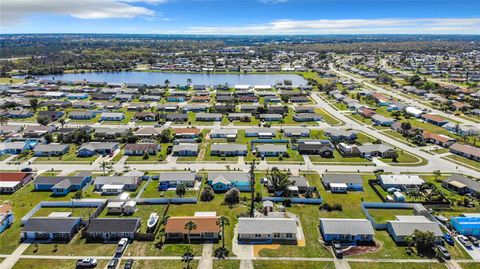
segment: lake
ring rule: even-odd
[[[302,76],[294,74],[215,74],[193,73],[152,72],[130,71],[132,72],[97,72],[87,73],[65,74],[38,76],[42,79],[51,79],[71,81],[86,80],[92,82],[123,83],[143,83],[155,85],[162,84],[168,79],[171,85],[183,84],[187,84],[187,79],[191,79],[193,85],[217,85],[226,83],[230,85],[242,84],[247,85],[272,85],[279,81],[288,80],[292,81],[292,85],[306,85],[307,81]]]

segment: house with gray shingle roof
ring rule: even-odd
[[[174,188],[179,185],[183,184],[187,187],[194,187],[196,180],[196,174],[191,172],[161,172],[159,178],[159,184],[158,189],[161,190],[165,190],[170,188]]]
[[[349,242],[368,242],[373,241],[375,232],[373,227],[369,220],[365,219],[353,219],[331,218],[320,218],[320,231],[323,237],[324,241],[328,242],[332,241]]]
[[[341,174],[327,173],[322,176],[322,182],[326,190],[330,190],[333,192],[337,192],[358,191],[363,191],[363,179],[361,175],[357,174]]]
[[[42,157],[43,156],[61,156],[67,153],[69,149],[69,145],[61,144],[38,144],[33,148],[34,156]]]
[[[270,243],[293,244],[297,244],[297,233],[298,229],[296,220],[292,218],[274,218],[266,217],[264,218],[238,218],[238,225],[237,229],[238,235],[238,240],[243,243],[256,243],[261,242]]]
[[[214,191],[226,191],[232,188],[236,188],[241,191],[251,191],[250,184],[250,174],[243,172],[210,172],[208,175],[207,183],[212,186]]]
[[[213,156],[246,156],[247,154],[247,145],[243,144],[225,143],[215,143],[211,145],[211,153],[209,153]]]

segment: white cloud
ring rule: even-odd
[[[409,19],[385,18],[383,19],[347,19],[331,20],[327,19],[313,20],[277,20],[270,23],[240,26],[224,27],[191,27],[187,32],[198,34],[246,34],[259,35],[282,34],[417,34],[421,33],[442,34],[450,33],[455,34],[478,34],[480,31],[480,18],[431,18]]]
[[[0,0],[1,18],[1,25],[5,26],[12,25],[23,21],[26,16],[39,14],[64,15],[82,19],[126,18],[131,18],[139,16],[153,16],[155,12],[147,8],[133,5],[133,3],[138,3],[143,2],[149,4],[156,4],[165,2],[167,0]]]

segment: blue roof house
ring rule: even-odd
[[[232,188],[236,188],[240,191],[251,191],[250,184],[250,177],[248,173],[240,172],[213,172],[208,174],[207,183],[212,187],[215,192],[222,192],[230,190]]]
[[[480,217],[453,217],[449,220],[451,224],[459,234],[467,236],[471,236],[480,237]]]

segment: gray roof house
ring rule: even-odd
[[[283,131],[285,136],[288,137],[309,137],[310,135],[310,131],[308,128],[294,127],[285,127]]]
[[[475,197],[480,198],[480,182],[474,180],[462,175],[458,174],[454,174],[442,181],[442,186],[447,189],[463,195],[464,194],[470,193],[471,195]]]
[[[116,240],[122,238],[134,239],[136,233],[140,227],[141,222],[139,218],[93,218],[86,230],[86,234],[88,238],[93,239],[112,240]]]
[[[250,184],[250,174],[243,172],[209,172],[208,175],[207,183],[212,186],[214,191],[226,191],[232,188],[236,188],[241,191],[251,191]]]
[[[80,226],[81,222],[81,217],[63,217],[59,218],[47,217],[31,217],[22,228],[21,233],[21,239],[40,240],[67,241],[70,241],[78,230]]]
[[[211,129],[210,136],[212,138],[236,138],[237,136],[238,130],[236,129],[213,129],[212,131]]]
[[[61,144],[38,144],[34,147],[33,151],[35,156],[40,156],[38,157],[45,156],[60,156],[66,154],[69,149],[69,145]]]
[[[363,179],[361,175],[357,174],[341,174],[327,173],[322,176],[322,183],[327,190],[331,190],[333,192],[345,192],[349,190],[358,191],[363,191]]]
[[[196,156],[198,153],[198,144],[190,143],[180,143],[182,144],[177,144],[173,146],[172,150],[172,154],[175,156]]]
[[[375,231],[370,221],[366,219],[352,219],[330,218],[320,218],[320,230],[325,242],[331,241],[352,242],[360,242],[371,241],[373,240]]]
[[[159,178],[159,190],[164,190],[170,188],[174,188],[178,185],[183,184],[188,187],[193,187],[195,184],[196,178],[196,174],[191,172],[161,172]]]
[[[274,128],[246,128],[245,131],[245,136],[250,137],[269,138],[275,137],[276,131]]]
[[[395,242],[399,243],[405,242],[405,237],[412,235],[416,230],[427,232],[433,232],[437,242],[441,241],[441,237],[444,235],[442,231],[437,223],[429,220],[424,216],[396,216],[397,220],[391,221],[387,221],[387,230]]]
[[[274,157],[283,155],[287,153],[287,149],[286,145],[262,144],[254,146],[256,147],[257,155],[265,157]]]
[[[238,233],[238,240],[245,243],[266,242],[273,242],[285,244],[297,244],[297,223],[295,219],[291,218],[239,218],[237,231]]]
[[[374,144],[358,146],[354,148],[354,151],[359,155],[363,157],[369,155],[373,157],[392,158],[396,153],[395,149],[391,146],[387,144],[381,143],[383,144]]]
[[[94,178],[94,187],[95,191],[100,191],[104,194],[113,194],[120,193],[124,191],[135,191],[140,184],[142,178],[135,176],[102,176]]]
[[[247,145],[243,144],[225,143],[215,143],[211,145],[211,153],[209,153],[213,156],[246,156],[247,152]]]

